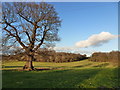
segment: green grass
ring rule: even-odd
[[[107,62],[92,62],[87,60],[83,60],[83,61],[72,62],[68,63],[57,63],[39,62],[34,62],[35,69],[36,68],[51,68],[51,70],[33,71],[16,71],[13,69],[20,69],[26,63],[24,62],[16,62],[18,61],[10,62],[3,62],[2,67],[3,65],[3,84],[3,88],[98,88],[102,87],[109,88],[113,88],[118,87],[118,68],[112,64]]]

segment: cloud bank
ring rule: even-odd
[[[76,47],[54,47],[54,50],[61,51],[71,51],[76,49]]]
[[[76,47],[54,47],[53,49],[56,51],[61,52],[65,52],[74,53],[87,54],[88,56],[92,55],[90,54],[94,52],[93,50],[89,50],[83,49]]]
[[[120,37],[120,35],[114,35],[108,32],[102,32],[98,34],[94,34],[87,38],[89,39],[81,41],[80,41],[76,43],[75,42],[75,46],[68,47],[62,46],[64,47],[56,47],[52,48],[56,51],[61,52],[70,52],[74,53],[87,54],[89,56],[94,52],[96,52],[96,50],[92,49],[93,50],[89,50],[89,49],[85,47],[95,46],[99,46],[103,45],[103,44],[108,42],[113,39]]]
[[[91,46],[100,46],[105,43],[106,43],[111,40],[117,37],[118,37],[118,35],[114,35],[108,32],[100,32],[102,33],[92,35],[86,40],[80,41],[75,44],[75,46],[79,48],[83,48]]]

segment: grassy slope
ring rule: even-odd
[[[3,88],[41,88],[95,88],[102,87],[111,88],[118,87],[118,74],[117,76],[118,69],[110,63],[96,62],[91,62],[87,60],[83,60],[83,61],[74,62],[66,63],[57,63],[39,62],[34,62],[34,65],[37,69],[38,67],[45,68],[57,68],[53,70],[34,71],[13,71],[10,69],[15,69],[22,68],[22,66],[26,63],[24,62],[4,62],[3,65]]]

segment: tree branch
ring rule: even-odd
[[[28,22],[32,24],[33,26],[34,24],[34,23],[30,21],[19,13],[18,14],[18,15]]]
[[[18,36],[18,33],[16,28],[6,21],[5,22],[6,24],[14,29],[16,33],[16,36]]]
[[[48,11],[47,14],[43,15],[41,18],[36,21],[37,23],[44,19],[46,15],[49,15],[51,11],[52,9],[52,7],[50,11],[49,9],[49,13]]]
[[[11,36],[16,37],[15,35],[10,32],[7,28],[8,24],[5,28],[2,28],[7,32],[11,35]]]
[[[43,44],[47,31],[44,31],[42,39],[39,41],[42,41],[38,44],[34,50],[35,51]]]
[[[6,31],[12,36],[16,38],[16,39],[19,43],[24,49],[28,49],[27,48],[23,43],[21,40],[21,39],[18,34],[18,32],[16,28],[6,21],[5,22],[7,25],[8,26],[12,27],[15,31],[16,33],[16,35],[12,34],[11,32],[6,29],[7,27],[3,29]]]
[[[33,34],[31,36],[31,45],[30,43],[32,50],[34,47],[35,41],[36,37],[35,39],[36,35],[36,31],[38,27],[37,28],[37,24],[38,23],[34,24]]]
[[[28,32],[26,31],[25,30],[26,35],[27,35],[30,42],[31,44],[31,39]]]

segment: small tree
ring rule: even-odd
[[[7,46],[14,45],[12,44],[17,45],[22,47],[26,54],[28,59],[26,60],[28,60],[24,67],[24,69],[27,69],[34,70],[34,68],[32,64],[32,62],[34,59],[34,54],[37,50],[38,49],[42,46],[48,46],[55,43],[52,42],[57,41],[59,41],[60,40],[58,36],[58,30],[61,24],[61,21],[58,15],[53,6],[53,5],[43,2],[39,3],[27,2],[22,2],[16,3],[18,2],[13,2],[11,3],[2,3],[2,15],[3,33],[3,41],[7,40],[6,39],[6,37],[8,41]],[[5,45],[4,42],[3,45]]]

